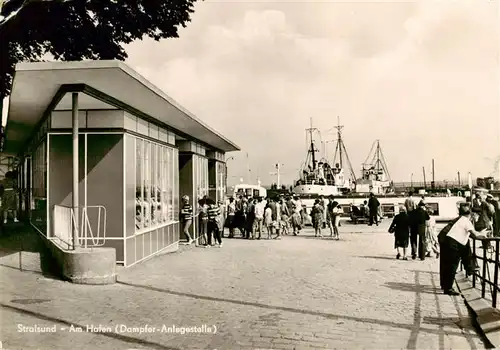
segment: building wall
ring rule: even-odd
[[[116,248],[117,262],[124,262],[123,243],[123,168],[122,164],[123,154],[122,134],[84,134],[79,136],[79,206],[88,206],[89,229],[82,227],[90,237],[90,229],[95,236],[98,231],[98,209],[92,206],[103,206],[106,211],[106,246]],[[49,214],[50,222],[53,222],[53,205],[72,206],[72,135],[59,135],[49,134]],[[87,153],[87,164],[85,164],[85,149]]]

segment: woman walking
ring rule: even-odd
[[[293,212],[291,218],[291,222],[293,231],[293,235],[295,235],[295,236],[299,233],[300,233],[302,227],[301,208],[296,200],[294,200],[292,204]]]
[[[440,253],[438,240],[436,232],[436,221],[434,216],[431,216],[434,214],[432,208],[426,208],[429,215],[429,220],[426,221],[426,245],[427,243],[426,252],[426,257],[430,257],[433,252],[436,258],[439,258]]]
[[[311,217],[314,229],[315,229],[315,237],[322,237],[321,230],[323,223],[323,208],[320,203],[320,199],[316,199],[313,207],[311,211]]]
[[[394,246],[397,250],[397,254],[396,259],[401,259],[401,253],[400,249],[402,249],[403,256],[402,257],[403,260],[408,260],[406,253],[407,248],[409,244],[410,228],[410,220],[409,216],[406,211],[406,209],[403,205],[399,210],[399,214],[396,215],[393,220],[389,229],[389,233],[394,233],[395,241]]]

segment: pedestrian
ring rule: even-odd
[[[8,171],[5,175],[4,180],[0,184],[0,189],[1,207],[3,214],[3,223],[7,225],[9,211],[11,211],[13,215],[13,220],[15,223],[19,222],[17,215],[18,205],[18,200],[16,178],[16,173],[12,171]]]
[[[490,203],[493,207],[494,211],[493,222],[493,229],[492,236],[495,237],[500,237],[500,201],[496,200],[491,194],[488,194],[486,199],[488,203]]]
[[[210,237],[214,237],[215,242],[209,242],[209,246],[214,246],[216,242],[219,248],[223,247],[222,246],[222,242],[221,231],[222,223],[221,212],[220,207],[216,204],[214,200],[210,199],[207,199],[208,209],[208,236],[210,241]]]
[[[401,206],[398,214],[394,218],[389,228],[389,232],[394,234],[394,246],[397,251],[396,259],[401,259],[401,253],[400,249],[402,249],[402,256],[403,260],[408,260],[406,253],[409,244],[410,228],[410,219],[405,206]]]
[[[493,220],[495,216],[495,209],[493,205],[486,200],[486,196],[481,196],[477,198],[477,206],[475,210],[478,215],[477,220],[475,223],[475,230],[478,231],[487,230],[491,232],[493,228]]]
[[[418,205],[417,209],[414,210],[413,221],[415,231],[414,231],[417,235],[418,239],[417,246],[412,250],[417,253],[420,260],[425,260],[427,246],[426,243],[426,232],[427,222],[430,218],[430,217],[426,209],[423,200]],[[415,259],[417,257],[412,253],[412,259]]]
[[[235,219],[236,213],[236,205],[233,197],[229,197],[229,203],[226,210],[227,214],[225,225],[229,230],[229,238],[234,238],[234,229],[236,225],[236,217]]]
[[[262,197],[258,197],[257,199],[257,203],[255,205],[255,212],[254,229],[254,234],[258,233],[257,239],[261,240],[261,236],[263,232],[264,216],[266,208],[266,203],[264,202]]]
[[[438,240],[436,230],[436,221],[433,215],[434,213],[432,209],[428,206],[427,211],[429,215],[429,219],[426,222],[426,257],[430,257],[433,252],[436,258],[439,258],[440,252]]]
[[[289,231],[289,222],[290,214],[288,206],[285,201],[282,198],[280,201],[280,212],[281,210],[280,216],[281,230],[284,235],[288,235]]]
[[[328,199],[328,202],[326,206],[326,216],[327,226],[329,227],[330,233],[330,237],[333,237],[334,233],[334,227],[335,221],[334,223],[335,218],[334,217],[333,210],[335,207],[336,202],[334,200],[334,196],[330,195]]]
[[[246,215],[246,225],[245,229],[246,235],[246,239],[254,239],[254,232],[253,230],[255,218],[255,207],[254,200],[252,197],[248,202],[247,210]]]
[[[378,218],[380,203],[376,197],[375,196],[373,192],[370,195],[368,202],[369,214],[369,226],[372,226],[374,222],[378,227],[379,222]]]
[[[440,283],[445,295],[460,295],[453,288],[456,273],[460,260],[468,259],[469,248],[467,246],[470,237],[479,239],[485,237],[475,230],[470,218],[471,214],[471,206],[466,204],[459,207],[459,218],[454,221],[449,230],[440,240]],[[468,261],[465,265],[469,265]]]
[[[206,196],[198,201],[199,215],[198,214],[199,232],[199,236],[201,241],[200,243],[205,246],[209,245],[211,241],[211,236],[209,240],[208,235],[208,206],[206,203]]]
[[[323,223],[323,208],[320,203],[320,199],[316,199],[314,203],[314,205],[311,211],[311,218],[313,226],[315,230],[315,237],[322,237],[321,230]]]
[[[302,217],[301,213],[302,209],[298,200],[298,197],[294,197],[293,206],[293,210],[291,220],[292,225],[293,233],[295,236],[299,234],[302,228]]]
[[[340,223],[341,213],[343,212],[342,208],[339,203],[337,206],[333,208],[333,213],[334,221],[333,219],[334,230],[334,234],[333,238],[335,238],[338,240],[340,240],[339,233],[339,229],[337,229],[341,226]]]
[[[269,203],[268,205],[267,203],[264,215],[264,221],[267,231],[268,235],[268,239],[270,239],[272,238],[273,228],[273,221],[272,217],[273,213]]]
[[[193,209],[190,203],[189,196],[186,195],[182,197],[182,201],[183,203],[180,214],[180,219],[184,235],[186,236],[188,245],[192,244],[194,241],[189,232],[190,227],[192,226],[193,214]]]

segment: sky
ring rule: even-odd
[[[423,166],[428,181],[431,177],[431,163],[435,159],[435,180],[456,180],[458,170],[465,179],[469,170],[475,178],[493,173],[493,159],[500,157],[500,13],[498,1],[477,0],[473,1],[364,2],[346,1],[207,1],[196,3],[192,20],[185,29],[179,31],[180,38],[159,41],[145,40],[127,45],[128,64],[205,122],[241,147],[242,151],[228,154],[228,182],[233,185],[242,179],[255,183],[259,177],[264,185],[275,181],[274,167],[277,162],[282,163],[281,182],[290,184],[296,178],[307,151],[305,130],[312,123],[320,132],[327,157],[333,158],[333,129],[339,117],[344,128],[343,137],[353,168],[358,176],[374,140],[379,139],[392,180],[399,181],[423,180]]]

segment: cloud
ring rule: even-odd
[[[183,105],[248,151],[252,173],[260,175],[264,183],[269,182],[273,164],[278,160],[284,163],[284,181],[291,182],[305,156],[305,130],[312,116],[315,125],[323,131],[323,141],[334,136],[325,134],[337,121],[338,115],[345,126],[345,140],[356,173],[375,139],[381,139],[391,175],[397,180],[406,180],[411,172],[421,172],[421,167],[435,158],[437,166],[436,177],[452,179],[458,169],[480,175],[490,171],[482,156],[493,157],[500,147],[499,65],[498,61],[499,43],[498,17],[492,3],[484,2],[423,2],[403,4],[293,3],[253,4],[243,3],[199,4],[190,26],[180,33],[182,38],[158,43],[136,43],[129,48],[130,64]],[[236,155],[229,175],[245,176],[246,162],[244,155]]]

